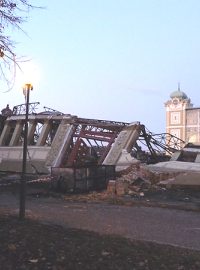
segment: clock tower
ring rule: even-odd
[[[185,93],[180,90],[180,87],[177,88],[179,89],[171,93],[170,98],[165,104],[166,110],[166,133],[167,133],[171,134],[184,141],[186,141],[186,109],[189,108],[193,107],[193,105],[190,100]]]

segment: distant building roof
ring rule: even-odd
[[[186,110],[200,110],[200,107],[188,107],[190,108],[186,108]]]
[[[175,98],[184,99],[188,99],[187,95],[182,91],[179,89],[175,91],[174,91],[170,94],[170,98]]]
[[[1,111],[2,115],[7,117],[12,115],[12,111],[9,107],[9,104],[7,104],[6,108],[2,109]]]

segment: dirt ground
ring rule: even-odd
[[[93,270],[97,269],[102,270],[106,269],[141,270],[172,270],[200,270],[200,252],[152,243],[136,241],[131,241],[118,236],[106,236],[91,232],[74,229],[65,229],[62,227],[49,224],[43,224],[38,222],[30,217],[24,221],[20,221],[17,217],[12,216],[4,211],[0,213],[0,269],[5,270],[44,270],[87,269]]]

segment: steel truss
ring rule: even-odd
[[[13,107],[13,115],[22,115],[26,113],[26,104],[19,104],[21,105],[17,105]],[[36,114],[36,110],[38,109],[38,105],[40,104],[39,102],[35,102],[33,103],[29,103],[29,112],[27,113],[32,114]]]
[[[152,163],[162,161],[170,158],[173,153],[183,148],[185,144],[185,142],[179,138],[171,134],[167,133],[154,134],[147,129],[143,124],[142,126],[140,136],[135,145],[133,151],[135,155],[139,154],[144,161]],[[143,150],[141,149],[145,149],[145,151]]]
[[[110,121],[98,120],[89,119],[77,118],[74,124],[76,128],[75,129],[72,141],[71,140],[71,145],[67,160],[62,161],[68,166],[81,165],[84,163],[97,164],[102,164],[102,163],[110,149],[115,139],[123,128],[128,123]]]

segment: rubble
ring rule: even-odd
[[[32,189],[28,192],[29,196],[36,196],[37,198],[43,196],[58,196],[67,201],[71,202],[102,203],[109,203],[118,205],[135,206],[161,207],[165,208],[198,211],[200,210],[200,198],[199,191],[195,188],[188,190],[188,186],[183,186],[180,188],[178,180],[184,180],[185,184],[191,183],[192,175],[194,181],[200,182],[200,179],[197,174],[193,175],[180,173],[169,173],[151,172],[145,164],[138,165],[133,165],[122,172],[114,179],[111,178],[108,182],[107,189],[99,191],[92,191],[85,193],[64,193],[60,194],[54,192],[50,189],[44,191],[39,184],[36,189],[35,184]],[[175,178],[176,180],[174,187],[172,184]],[[165,182],[169,185],[164,184]]]
[[[110,180],[108,183],[107,189],[107,193],[112,195],[115,194],[119,196],[128,195],[137,195],[142,197],[145,196],[145,192],[146,192],[153,189],[154,190],[158,190],[163,188],[159,185],[161,181],[165,181],[165,180],[173,178],[180,174],[179,172],[153,172],[149,170],[147,165],[143,164],[135,164],[133,165],[132,165],[128,168],[120,173],[116,179],[117,180]]]

